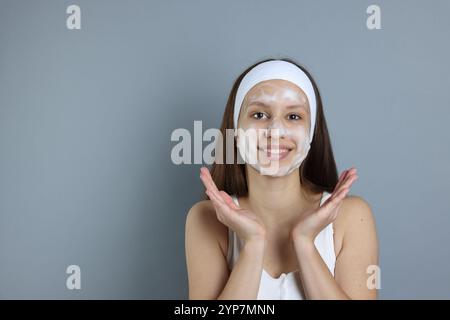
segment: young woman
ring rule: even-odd
[[[374,219],[369,204],[361,197],[347,194],[357,175],[354,167],[344,171],[338,176],[318,88],[307,70],[290,59],[268,59],[251,66],[238,77],[229,96],[221,127],[222,136],[226,137],[226,129],[238,129],[231,149],[227,140],[223,140],[223,159],[228,159],[227,154],[232,153],[234,163],[216,161],[210,170],[201,167],[200,177],[206,189],[207,199],[195,204],[188,213],[186,223],[186,254],[190,299],[377,299],[377,291],[373,284],[378,282],[371,270],[378,270],[378,244]],[[251,130],[255,135],[244,135]]]

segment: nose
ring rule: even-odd
[[[278,118],[274,118],[269,124],[266,131],[266,138],[278,139],[283,138],[286,136],[286,130],[282,122]]]

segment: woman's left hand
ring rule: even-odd
[[[303,240],[313,242],[316,237],[322,229],[335,220],[338,214],[341,205],[352,184],[358,177],[356,173],[356,168],[353,167],[342,172],[333,192],[329,198],[317,209],[306,212],[302,216],[296,223],[292,229],[290,234],[291,238],[294,242]]]

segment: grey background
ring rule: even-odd
[[[380,242],[381,282],[380,298],[450,298],[450,205],[448,199],[450,173],[449,94],[449,1],[228,1],[1,1],[0,14],[0,298],[84,299],[99,298],[185,299],[188,295],[184,247],[184,228],[186,213],[202,194],[198,165],[173,165],[169,154],[176,143],[170,141],[171,132],[178,127],[193,130],[193,120],[203,120],[203,129],[219,127],[228,94],[234,79],[250,64],[267,57],[290,57],[305,65],[316,79],[320,88],[339,171],[355,164],[360,178],[350,192],[368,200],[375,214]],[[80,265],[82,274],[82,290],[66,290],[66,267],[71,264]],[[66,7],[71,4],[81,5],[82,30],[72,31],[66,28]],[[366,8],[373,3],[381,6],[382,30],[369,31],[366,26]]]

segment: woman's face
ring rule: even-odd
[[[239,117],[238,128],[244,130],[238,130],[237,139],[237,146],[240,154],[244,161],[262,174],[274,176],[284,176],[297,169],[305,158],[309,150],[310,110],[306,94],[297,86],[289,81],[276,79],[264,81],[257,84],[245,96]]]

